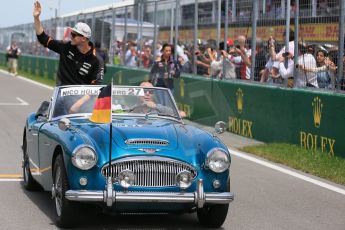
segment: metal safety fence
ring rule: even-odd
[[[344,52],[344,23],[345,1],[341,0],[177,0],[154,1],[150,0],[127,0],[91,9],[85,9],[66,15],[61,15],[42,22],[45,31],[56,39],[68,40],[70,28],[80,21],[87,23],[92,29],[92,41],[100,43],[102,48],[108,53],[109,64],[123,65],[133,68],[149,68],[155,60],[159,59],[162,53],[161,48],[165,42],[175,45],[174,57],[180,61],[184,73],[212,79],[235,81],[248,81],[260,84],[270,84],[286,87],[303,87],[341,92],[345,89],[343,56]],[[0,29],[0,45],[3,50],[15,39],[24,53],[37,56],[58,57],[55,53],[38,44],[32,23]],[[132,63],[125,61],[130,55],[134,55]]]

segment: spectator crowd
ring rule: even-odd
[[[344,81],[337,82],[337,67],[338,51],[336,46],[325,46],[318,44],[307,44],[304,42],[298,42],[298,53],[294,54],[294,32],[290,30],[288,47],[285,47],[283,42],[278,43],[273,36],[266,41],[256,38],[256,47],[254,52],[251,48],[251,39],[243,35],[239,35],[236,39],[227,39],[226,43],[222,42],[218,43],[214,40],[198,40],[197,47],[187,43],[179,43],[171,45],[171,56],[175,57],[179,64],[181,73],[194,74],[194,65],[196,65],[196,74],[202,77],[223,80],[251,80],[252,60],[252,55],[255,55],[253,80],[257,82],[275,84],[290,87],[308,87],[328,89],[335,89],[339,83],[343,90]],[[163,50],[162,47],[168,45],[158,41],[154,50],[152,40],[147,40],[139,45],[134,41],[129,41],[125,47],[120,41],[116,43],[114,63],[117,59],[117,64],[122,64],[129,67],[137,67],[151,69],[154,64],[162,59]],[[294,79],[294,69],[298,70]],[[123,52],[124,49],[124,58],[122,58]],[[283,39],[285,42],[285,32]]]

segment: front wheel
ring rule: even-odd
[[[62,228],[74,226],[77,222],[78,212],[78,205],[70,201],[65,198],[65,193],[69,188],[69,186],[62,156],[60,154],[56,159],[54,164],[53,179],[54,186],[53,189],[53,196],[57,218],[57,225]]]
[[[206,206],[197,210],[197,214],[199,222],[202,226],[212,228],[217,228],[221,227],[225,220],[228,212],[229,204],[217,204],[219,205]]]

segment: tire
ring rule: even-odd
[[[221,227],[225,220],[228,212],[229,204],[217,204],[219,205],[206,206],[200,209],[197,209],[197,214],[199,222],[202,226],[210,228],[217,228]]]
[[[69,188],[66,172],[63,160],[62,155],[58,155],[54,163],[53,179],[55,194],[53,197],[54,201],[56,216],[56,222],[58,226],[62,228],[66,228],[75,226],[78,222],[78,204],[70,201],[65,198],[65,193]]]
[[[228,212],[229,204],[217,204],[219,205],[205,206],[201,209],[197,209],[197,214],[199,222],[202,226],[210,228],[217,228],[221,227],[225,220]],[[230,177],[228,177],[227,183],[227,187],[226,191],[230,193]]]
[[[27,144],[25,136],[24,135],[22,150],[23,148],[23,185],[26,190],[31,191],[36,191],[40,189],[40,187],[38,183],[36,182],[32,176],[30,168],[29,158],[27,154]]]

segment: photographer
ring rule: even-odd
[[[199,48],[195,51],[197,70],[197,75],[206,76],[210,76],[209,70],[210,68],[210,64],[211,60],[205,56],[205,46],[203,45],[199,45]],[[195,61],[194,59],[193,61]]]
[[[216,55],[217,53],[212,48],[208,48],[207,51],[210,58],[211,59],[210,70],[211,77],[221,79],[236,79],[235,66],[233,62],[232,63],[233,56],[228,53],[228,52],[224,50],[224,42],[219,43],[219,48],[220,54],[218,59],[217,61]]]
[[[313,69],[317,68],[316,61],[313,55],[309,53],[308,54],[308,49],[306,44],[302,42],[301,41],[298,45],[299,51],[298,62],[296,66],[297,69],[298,67],[298,73],[296,81],[296,86],[299,87],[313,87],[318,88],[317,76],[315,72],[311,72],[306,70],[307,69]]]
[[[230,49],[230,53],[234,56],[232,60],[236,67],[236,73],[237,79],[248,80],[250,79],[250,69],[251,63],[250,59],[251,53],[253,51],[247,49],[246,44],[246,37],[242,35],[239,35],[237,39],[237,45],[232,49]]]
[[[303,71],[309,72],[316,73],[317,76],[317,80],[319,88],[334,89],[335,85],[336,66],[335,65],[330,59],[328,56],[328,53],[324,50],[319,50],[316,52],[316,56],[317,68],[312,68],[304,67],[303,65],[299,66]]]
[[[128,44],[128,49],[125,54],[125,61],[124,59],[125,66],[130,67],[136,67],[138,66],[137,57],[137,44],[135,42],[131,41],[129,41]]]
[[[293,58],[294,54],[294,32],[290,29],[289,36],[289,40],[288,47],[283,46],[277,54],[276,51],[276,42],[275,40],[271,35],[267,43],[269,53],[269,57],[270,57],[265,66],[265,70],[262,73],[260,82],[265,82],[269,80],[279,84],[283,83],[283,82],[279,75],[279,68],[280,62],[285,60],[285,59],[290,53]],[[293,83],[292,80],[292,76],[288,78],[291,80],[288,83],[288,87],[292,87]],[[284,32],[283,36],[283,40],[285,41],[286,33]]]
[[[280,60],[278,68],[279,76],[282,82],[282,84],[286,82],[284,81],[287,81],[287,86],[290,88],[294,87],[293,86],[293,81],[294,63],[293,56],[291,53],[287,52],[283,53],[281,60]],[[288,63],[287,67],[285,67],[285,59],[287,59],[287,63]]]

